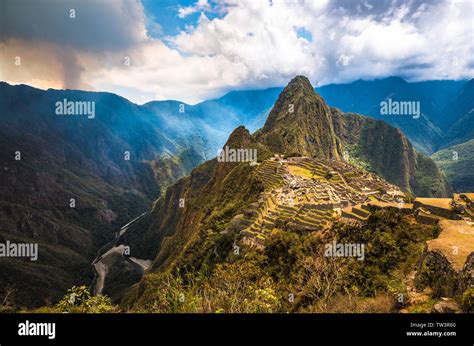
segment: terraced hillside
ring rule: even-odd
[[[375,175],[356,168],[349,164],[338,161],[327,160],[304,157],[293,157],[285,158],[281,155],[277,155],[259,164],[253,173],[256,179],[262,182],[264,189],[257,202],[253,203],[240,214],[236,216],[230,226],[223,232],[238,231],[243,235],[242,243],[262,250],[265,245],[265,241],[271,231],[275,229],[286,229],[297,232],[317,232],[328,228],[336,216],[341,216],[342,208],[372,200],[383,201],[397,201],[404,198],[404,194],[395,186],[388,183]],[[361,210],[359,214],[367,218],[368,213]]]

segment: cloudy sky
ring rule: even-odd
[[[230,90],[262,88],[285,85],[295,74],[307,75],[314,85],[348,82],[358,79],[371,79],[397,75],[409,80],[462,79],[474,77],[474,0],[244,0],[79,0],[1,0],[0,7],[0,79],[12,84],[24,83],[41,88],[64,88],[114,92],[140,104],[152,100],[175,99],[190,103],[221,96]]]

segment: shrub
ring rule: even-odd
[[[470,287],[471,288],[466,289],[462,296],[461,305],[463,312],[470,313],[474,313],[474,288]]]
[[[112,304],[110,298],[104,295],[92,296],[86,286],[73,286],[55,307],[56,310],[60,312],[83,313],[98,313],[117,312],[117,307]]]
[[[275,286],[273,280],[256,266],[252,261],[242,261],[234,263],[217,264],[211,276],[193,276],[188,273],[184,278],[178,273],[174,274],[164,273],[147,275],[141,284],[139,288],[143,293],[140,298],[132,307],[133,312],[173,313],[256,313],[277,312],[280,308]]]

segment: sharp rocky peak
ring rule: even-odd
[[[319,156],[338,160],[340,151],[334,131],[331,116],[331,110],[319,94],[316,93],[308,78],[301,76],[296,76],[289,83],[280,94],[278,99],[270,113],[261,132],[258,135],[258,139],[265,144],[273,151],[279,153],[297,152],[304,155],[313,156]]]

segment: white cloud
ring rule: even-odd
[[[208,1],[208,0],[199,0],[192,6],[180,7],[178,11],[178,15],[180,18],[184,18],[194,13],[200,12],[203,11],[208,11],[212,8],[211,7]]]
[[[218,2],[199,1],[189,7],[181,8],[177,14],[185,17],[191,13],[201,12],[198,23],[170,39],[173,49],[159,40],[146,37],[143,9],[139,2],[123,0],[127,5],[114,5],[106,22],[126,21],[128,36],[98,50],[96,44],[109,39],[100,33],[90,45],[79,36],[64,33],[55,38],[51,31],[46,30],[40,41],[38,34],[33,35],[33,42],[29,46],[40,52],[42,40],[55,47],[51,52],[54,57],[46,68],[54,70],[52,61],[68,61],[79,69],[74,76],[79,87],[115,92],[140,103],[156,99],[176,99],[192,103],[220,95],[226,91],[239,88],[256,88],[283,85],[296,74],[306,74],[313,83],[325,84],[336,82],[346,82],[361,78],[372,78],[399,75],[415,80],[453,78],[470,78],[474,75],[473,2],[442,0],[432,2],[417,0],[403,2],[398,0],[376,1],[365,0],[355,1],[288,1],[222,0]],[[15,53],[14,47],[28,47],[28,36],[24,34],[14,42],[11,38],[5,40],[10,56]],[[47,73],[38,73],[40,61],[28,76],[39,85],[46,83]],[[5,79],[13,81],[29,77],[10,69]],[[213,5],[226,12],[218,18],[210,19],[204,14],[216,10]],[[311,42],[297,35],[296,28],[302,28],[311,34]],[[100,32],[103,23],[90,22],[88,32]],[[123,64],[124,56],[130,56],[130,67]],[[49,79],[60,78],[60,71],[54,73]],[[70,37],[69,45],[64,43],[64,37]],[[130,19],[120,19],[129,13]],[[108,34],[113,32],[111,24]]]
[[[123,89],[131,99],[139,103],[157,99],[174,99],[194,103],[212,96],[219,96],[223,88],[230,87],[239,88],[238,81],[234,80],[234,73],[228,73],[234,70],[234,63],[221,56],[212,57],[202,56],[183,57],[176,51],[171,49],[158,40],[142,45],[137,51],[138,55],[132,56],[130,66],[118,65],[111,65],[105,68],[100,68],[85,74],[85,78],[89,80],[99,90],[112,90]]]
[[[344,82],[360,78],[374,78],[392,75],[402,75],[409,79],[462,78],[472,78],[474,70],[468,60],[474,53],[472,22],[474,15],[472,2],[437,1],[433,2],[410,1],[406,2],[393,1],[385,3],[383,8],[367,1],[296,2],[276,1],[272,4],[261,1],[246,1],[242,0],[222,19],[207,20],[203,15],[194,32],[183,32],[173,41],[181,51],[193,55],[223,56],[228,59],[237,58],[245,67],[246,75],[235,73],[243,86],[256,87],[280,84],[299,72],[308,75],[312,81],[321,83]],[[312,43],[299,38],[293,30],[297,27],[303,27],[312,34]]]

